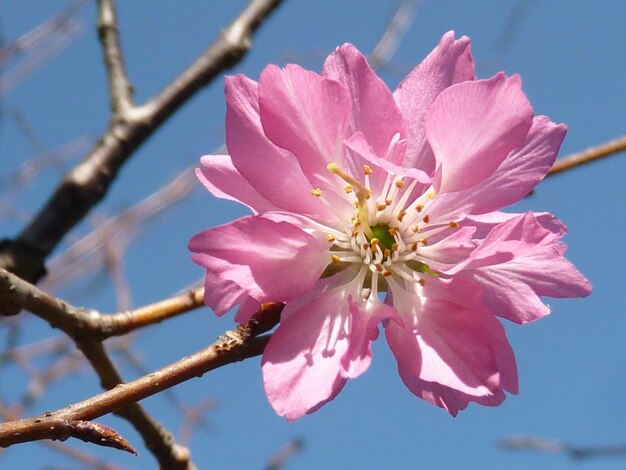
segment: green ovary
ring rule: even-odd
[[[382,249],[387,249],[392,250],[392,247],[395,242],[394,238],[389,232],[389,226],[385,224],[379,224],[381,225],[372,226],[371,230],[373,233],[375,238],[379,239],[379,244]]]

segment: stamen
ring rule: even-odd
[[[397,227],[391,227],[388,229],[388,233],[393,237],[395,237],[396,234],[398,234],[399,230]]]
[[[424,245],[427,245],[428,243],[428,242],[427,238],[422,238],[419,240],[419,244],[420,243]]]
[[[406,215],[406,211],[403,209],[401,209],[396,217],[399,222],[403,222],[402,221]]]
[[[315,188],[311,190],[311,194],[316,197],[321,197],[323,195],[321,189],[319,188]]]
[[[418,247],[418,244],[417,243],[413,243],[411,246],[411,251],[416,252]]]
[[[448,224],[450,228],[455,229],[459,227],[459,226],[458,222],[454,221],[450,221],[452,222],[448,222],[450,223]]]
[[[424,206],[423,204],[417,204],[415,207],[415,208],[417,212],[421,212],[423,210]]]
[[[371,291],[370,298],[374,299],[374,301],[378,301],[378,275],[377,273],[373,273],[371,277]]]
[[[363,168],[364,170],[364,175],[371,175],[373,172],[372,168],[369,165],[365,164]]]
[[[336,237],[332,234],[327,234],[326,237],[327,241],[331,243],[334,243],[332,242],[336,241]]]
[[[422,278],[421,277],[418,281],[418,282],[421,286],[425,286],[426,282],[426,280]]]
[[[425,215],[423,218],[423,222],[425,223],[429,223],[430,221],[430,217],[429,215]]]
[[[411,231],[412,229],[413,233],[418,233],[419,231],[419,227],[417,225],[413,225],[412,227],[411,225]]]
[[[333,263],[337,264],[338,263],[341,261],[340,257],[336,255],[332,255],[331,259]]]
[[[348,194],[352,193],[353,191],[353,187],[352,185],[348,185],[344,187],[344,191]]]
[[[374,236],[369,226],[369,218],[366,200],[370,198],[371,192],[358,181],[341,170],[336,163],[332,162],[327,165],[327,169],[332,173],[338,176],[358,190],[356,194],[358,202],[358,212],[361,225],[364,231],[369,237]],[[367,173],[367,169],[368,167],[371,173],[371,169],[366,165],[363,170]]]
[[[395,186],[399,189],[403,188],[405,186],[405,182],[401,179],[395,182]]]

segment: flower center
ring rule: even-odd
[[[370,176],[374,172],[368,165],[364,165],[363,183],[340,169],[336,163],[330,163],[327,169],[349,185],[341,189],[355,196],[353,203],[355,210],[349,221],[342,221],[342,226],[326,235],[330,245],[331,262],[321,277],[328,277],[350,266],[358,267],[358,277],[363,280],[363,288],[371,288],[371,295],[377,295],[378,291],[386,291],[390,282],[403,280],[424,285],[427,277],[438,276],[437,272],[431,269],[426,258],[420,252],[420,247],[428,244],[428,236],[435,235],[445,230],[458,227],[457,223],[434,227],[430,226],[430,217],[423,211],[435,194],[432,188],[421,187],[417,189],[418,181],[409,177],[399,178],[389,171],[383,186],[374,194],[370,185]],[[323,199],[322,191],[316,188],[312,194]],[[405,179],[410,180],[409,184],[405,183]]]

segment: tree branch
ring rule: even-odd
[[[585,150],[565,157],[558,160],[554,163],[547,176],[551,176],[584,164],[590,163],[594,161],[626,150],[626,135],[595,147],[592,147]]]
[[[13,313],[23,308],[30,311],[71,337],[97,373],[103,388],[112,389],[125,381],[107,353],[101,341],[107,337],[111,336],[110,332],[123,327],[129,332],[128,324],[134,321],[135,316],[128,312],[115,315],[103,315],[94,310],[77,308],[40,290],[35,286],[7,271],[0,269],[0,313],[6,312]],[[171,433],[147,413],[145,409],[136,403],[132,403],[118,411],[119,415],[129,420],[141,435],[145,444],[156,457],[162,468],[188,470],[194,469],[187,449],[175,443]],[[140,309],[135,324],[146,325],[191,309],[197,296],[188,294],[175,297],[169,302],[161,302],[167,312],[159,316],[155,314],[152,322],[146,320],[146,312],[155,311],[155,306]],[[72,420],[52,423],[51,438],[60,439],[72,436]],[[178,309],[173,305],[177,303]]]
[[[122,335],[146,326],[158,323],[164,320],[203,306],[204,287],[197,288],[161,301],[133,310],[111,314],[102,314],[94,310],[90,310],[73,306],[41,290],[34,285],[5,270],[0,269],[0,313],[14,314],[23,309],[28,310],[46,321],[54,328],[59,329],[76,341],[81,341],[85,339],[101,341],[112,336]]]
[[[119,32],[115,10],[115,0],[98,0],[99,19],[97,28],[103,51],[105,64],[107,71],[111,103],[111,107],[114,120],[116,117],[122,120],[127,117],[132,110],[133,106],[132,95],[133,88],[128,79],[125,68],[119,40]]]
[[[109,413],[114,412],[148,397],[217,368],[221,366],[259,355],[262,353],[271,335],[255,337],[252,328],[239,326],[235,331],[226,333],[211,346],[157,371],[125,384],[121,384],[106,392],[60,410],[35,417],[0,424],[0,447],[7,447],[14,444],[43,439],[63,439],[74,435],[68,430],[72,423],[91,420]]]
[[[191,97],[220,73],[238,63],[249,49],[252,35],[258,27],[280,4],[281,0],[252,0],[237,18],[227,27],[215,43],[206,50],[196,61],[157,96],[142,106],[133,107],[124,120],[112,119],[108,130],[88,156],[78,165],[67,173],[47,203],[15,240],[4,240],[0,245],[0,267],[7,269],[30,281],[36,281],[45,274],[44,261],[46,257],[59,242],[104,196],[121,167],[141,144],[159,128],[161,124],[175,112]]]

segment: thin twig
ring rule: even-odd
[[[594,161],[626,150],[626,135],[595,147],[592,147],[577,153],[569,155],[556,161],[550,170],[547,176],[551,176],[576,167],[581,165],[590,163]]]
[[[84,279],[95,271],[102,271],[102,252],[106,250],[106,246],[113,240],[122,252],[130,243],[132,239],[136,234],[141,232],[141,224],[153,218],[182,200],[198,187],[195,183],[194,167],[185,169],[169,182],[139,202],[118,214],[109,218],[99,221],[93,230],[70,245],[68,249],[51,259],[48,265],[50,273],[42,282],[44,290],[51,291],[76,279]]]
[[[41,210],[15,240],[6,240],[0,244],[0,266],[18,274],[26,280],[38,280],[45,272],[43,261],[65,235],[71,229],[103,198],[122,166],[142,143],[156,131],[165,121],[197,92],[225,70],[236,65],[250,48],[252,35],[258,27],[280,4],[282,0],[252,0],[242,12],[223,32],[215,43],[211,46],[186,70],[159,94],[144,105],[132,108],[132,112],[122,121],[113,119],[108,130],[85,160],[67,173],[54,193]]]
[[[115,4],[114,0],[98,0],[99,18],[97,27],[104,55],[104,60],[107,71],[112,112],[114,118],[125,119],[133,108],[132,93],[133,89],[131,84],[128,79],[125,68],[119,38],[119,33],[115,10]]]
[[[6,447],[14,444],[43,439],[62,439],[73,436],[67,431],[71,423],[88,421],[115,411],[153,395],[224,365],[261,354],[271,335],[254,337],[249,327],[239,327],[233,332],[228,332],[210,347],[182,359],[164,368],[128,383],[119,385],[113,389],[76,404],[71,405],[63,409],[36,417],[0,424],[0,447]]]
[[[368,56],[368,61],[373,69],[381,68],[390,60],[400,45],[405,34],[410,27],[414,19],[417,8],[419,4],[419,0],[402,0],[383,34]]]
[[[626,456],[626,445],[611,445],[583,446],[566,443],[550,439],[531,437],[514,437],[499,441],[498,445],[509,450],[525,450],[546,453],[564,454],[574,459],[583,459],[601,457],[607,457]]]
[[[203,306],[204,288],[197,288],[153,304],[129,311],[112,314],[102,314],[94,310],[89,310],[73,306],[41,290],[34,285],[5,270],[0,269],[0,312],[13,313],[22,309],[28,310],[46,321],[53,327],[59,329],[75,340],[89,339],[101,341],[112,336],[122,335],[143,327],[154,324]]]

